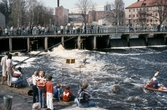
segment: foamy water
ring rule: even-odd
[[[161,71],[159,77],[159,82],[167,87],[167,83],[164,77],[167,77],[166,73],[167,69],[166,70],[167,62],[166,64],[167,59],[166,54],[167,56],[167,50],[143,49],[126,49],[118,52],[114,51],[102,52],[98,51],[80,50],[76,49],[72,50],[66,50],[61,46],[59,46],[48,52],[42,52],[39,56],[33,57],[16,66],[21,66],[26,74],[25,77],[30,77],[33,73],[33,71],[38,70],[42,70],[46,71],[46,75],[51,75],[54,77],[53,80],[54,83],[59,83],[64,85],[69,83],[75,95],[80,86],[80,83],[84,81],[88,81],[89,85],[88,89],[92,92],[92,100],[96,101],[98,105],[103,108],[115,110],[141,110],[143,109],[148,110],[153,108],[157,108],[159,110],[165,110],[167,96],[165,93],[153,92],[148,91],[143,89],[138,85],[142,84],[147,83],[157,70]],[[39,52],[30,52],[27,56],[23,53],[19,53],[19,56],[13,56],[14,65],[21,61],[22,61],[38,53]],[[112,89],[113,85],[117,85],[120,87],[120,91],[117,93],[113,92]],[[65,59],[75,59],[75,64],[67,64]],[[88,58],[86,65],[83,65],[82,61],[84,58]]]

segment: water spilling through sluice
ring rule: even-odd
[[[110,39],[110,46],[113,47],[128,47],[128,43],[126,39]]]
[[[147,37],[149,38],[134,36],[132,36],[129,38],[123,37],[125,38],[118,37],[114,37],[110,39],[110,44],[111,48],[122,47],[137,47],[135,48],[139,47],[143,47],[156,46],[166,46],[165,41],[166,40],[162,37],[149,37],[151,38]]]

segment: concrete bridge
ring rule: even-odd
[[[142,46],[161,45],[166,45],[167,43],[166,41],[167,37],[167,32],[148,32],[144,31],[146,32],[127,32],[111,33],[113,32],[107,33],[103,33],[83,34],[63,34],[43,35],[35,35],[27,36],[29,35],[23,36],[0,36],[0,51],[8,51],[12,52],[19,51],[26,51],[28,52],[34,50],[43,50],[48,51],[46,50],[51,49],[57,45],[55,44],[62,44],[65,48],[70,49],[78,48],[79,49],[97,49],[110,48],[115,46],[122,47]]]

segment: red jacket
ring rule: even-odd
[[[74,96],[70,90],[64,90],[63,95],[63,101],[69,101],[70,97],[73,96]]]
[[[46,88],[46,94],[48,92],[54,94],[54,92],[53,85],[51,81],[47,81],[45,88]]]
[[[154,81],[153,81],[149,83],[146,87],[152,87],[154,85]]]

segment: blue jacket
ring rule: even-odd
[[[58,99],[60,102],[60,89],[58,88],[54,88],[54,96],[53,97]]]
[[[156,79],[154,82],[154,88],[158,89],[156,88],[160,87],[158,85],[158,81]]]

